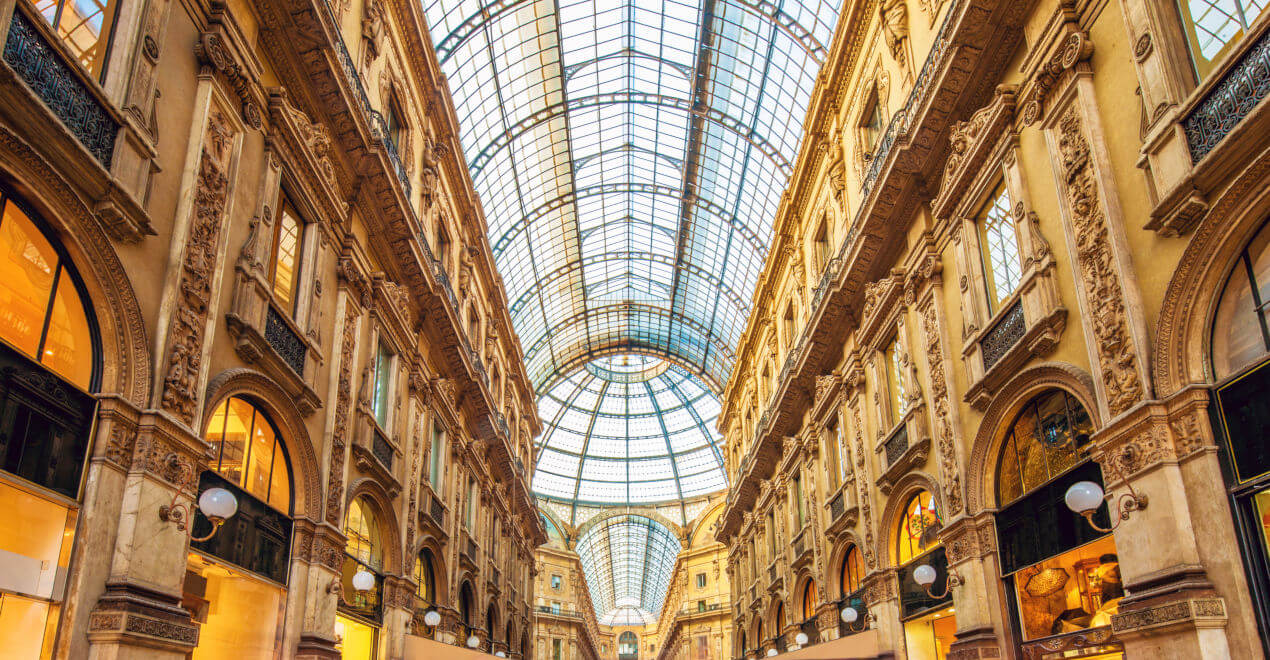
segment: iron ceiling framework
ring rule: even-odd
[[[674,564],[681,549],[681,544],[672,530],[649,518],[637,515],[622,515],[609,518],[589,530],[578,542],[577,549],[588,583],[596,616],[609,626],[633,618],[641,618],[643,623],[655,620],[664,602]]]

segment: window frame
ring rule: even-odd
[[[397,366],[399,355],[381,330],[376,339],[376,350],[373,357],[371,383],[370,402],[371,418],[387,436],[393,420],[393,404],[395,391]],[[386,366],[381,373],[381,363]],[[381,382],[381,378],[386,376],[386,382]],[[383,384],[382,397],[380,388]],[[386,364],[382,361],[386,356]]]
[[[103,46],[102,52],[96,60],[100,62],[100,68],[96,71],[85,65],[78,53],[69,43],[69,35],[62,36],[59,25],[63,17],[63,13],[72,0],[52,0],[55,4],[54,16],[50,19],[38,7],[32,6],[31,10],[53,33],[60,47],[67,51],[70,60],[83,71],[87,77],[100,85],[104,85],[109,72],[115,39],[115,33],[118,25],[122,7],[129,0],[106,0],[107,8],[103,13],[103,29],[97,38],[97,45]],[[109,8],[113,3],[113,9]]]
[[[978,261],[983,280],[982,293],[989,318],[993,318],[1009,305],[1019,294],[1024,280],[1023,256],[1024,252],[1022,238],[1017,221],[1012,211],[1014,202],[1006,182],[1001,180],[991,187],[989,192],[980,204],[974,220],[978,245]],[[1013,257],[1018,270],[1013,275],[1014,282],[1008,293],[1002,296],[998,284],[999,273],[994,264],[993,243],[989,222],[995,219],[998,227],[1004,227],[1003,231],[1008,231],[1012,242],[1007,242],[1014,247]],[[1004,199],[1004,216],[993,217],[999,210]],[[1002,255],[1008,260],[1011,255]]]
[[[1229,58],[1258,26],[1270,16],[1270,4],[1262,9],[1261,13],[1249,19],[1245,6],[1249,0],[1228,0],[1236,3],[1236,16],[1225,15],[1236,20],[1239,30],[1228,40],[1221,42],[1221,47],[1210,57],[1202,55],[1197,30],[1198,23],[1191,17],[1190,0],[1177,0],[1176,8],[1187,60],[1190,65],[1190,72],[1195,76],[1196,82],[1201,84],[1212,76]]]
[[[264,505],[289,517],[294,516],[295,496],[295,475],[283,435],[269,413],[257,398],[241,393],[233,393],[220,400],[207,416],[208,421],[203,430],[203,437],[206,442],[213,442],[207,439],[211,431],[210,426],[218,410],[225,408],[225,413],[222,419],[221,434],[215,459],[209,462],[208,469],[237,486],[245,493],[260,501]],[[230,477],[221,471],[221,464],[224,460],[224,438],[229,419],[229,403],[235,400],[240,401],[252,408],[252,416],[247,430],[242,459],[241,483],[233,482]],[[252,464],[251,458],[255,443],[253,441],[257,418],[262,418],[272,432],[275,450],[270,462],[268,481],[269,486],[264,498],[250,491],[248,473]],[[276,507],[271,503],[275,469],[278,453],[283,457],[283,468],[287,474],[287,508],[283,510]]]
[[[300,305],[302,276],[306,270],[304,262],[305,243],[308,232],[309,224],[284,186],[280,189],[277,209],[274,213],[268,270],[269,292],[276,306],[294,320],[298,314]],[[282,225],[289,209],[297,227],[292,269],[292,281],[289,301],[284,301],[278,294],[277,274],[279,262]]]

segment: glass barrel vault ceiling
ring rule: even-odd
[[[592,527],[578,540],[577,549],[589,587],[593,606],[600,623],[606,625],[640,625],[655,621],[664,602],[674,564],[682,546],[673,531],[649,518],[636,515],[618,515],[606,519]]]

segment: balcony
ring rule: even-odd
[[[359,410],[358,415],[362,420],[360,432],[356,436],[352,449],[352,455],[357,468],[377,478],[392,497],[401,492],[402,487],[393,470],[394,458],[396,450],[377,422],[364,410]]]
[[[891,432],[876,450],[884,456],[885,468],[877,480],[877,487],[883,495],[889,494],[892,486],[907,473],[924,465],[930,452],[931,441],[925,427],[924,404],[918,403],[906,412],[903,420]]]
[[[835,539],[848,528],[853,527],[858,519],[859,509],[857,502],[856,487],[854,479],[848,479],[831,498],[827,506],[829,513],[829,523],[824,532],[829,539]]]
[[[796,573],[803,566],[811,563],[813,559],[813,554],[814,544],[812,536],[814,532],[813,528],[810,524],[805,526],[794,538],[791,548],[790,563],[792,572]]]
[[[1186,137],[1188,149],[1194,162],[1199,163],[1223,141],[1252,111],[1270,92],[1270,31],[1263,31],[1253,44],[1234,60],[1207,90],[1181,121]]]

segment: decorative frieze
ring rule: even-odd
[[[919,311],[920,323],[925,341],[931,389],[930,396],[934,436],[938,456],[940,480],[944,496],[943,501],[947,514],[950,518],[960,514],[964,507],[956,450],[957,434],[950,409],[950,396],[945,368],[941,329],[933,296],[927,299]]]
[[[1117,635],[1144,632],[1158,627],[1188,624],[1192,626],[1224,624],[1227,618],[1226,609],[1222,598],[1215,597],[1181,600],[1116,614],[1111,616],[1111,631]]]
[[[351,428],[352,386],[353,360],[359,322],[359,309],[350,296],[345,299],[344,319],[339,360],[339,370],[331,444],[331,452],[327,485],[326,521],[338,527],[342,522],[346,449]]]

